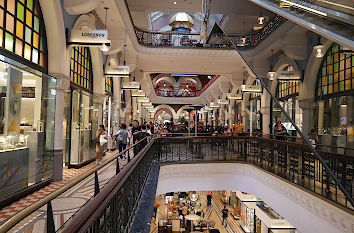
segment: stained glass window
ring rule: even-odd
[[[299,94],[299,81],[280,81],[278,82],[278,86],[277,93],[278,99],[286,99]],[[285,71],[294,71],[294,70],[293,66],[289,65],[288,65],[282,70]]]
[[[327,51],[327,52],[322,61],[322,63],[318,73],[316,89],[316,97],[320,97],[330,95],[341,92],[349,91],[354,89],[354,56],[350,53],[344,53],[341,45],[333,43],[331,47]]]
[[[21,57],[46,69],[47,63],[47,58],[46,35],[43,18],[38,0],[0,0],[0,47],[9,51]]]
[[[106,77],[105,82],[105,92],[109,94],[113,94],[113,81],[112,77]]]
[[[262,93],[250,93],[250,100],[255,99],[256,99],[260,98],[261,94]],[[252,85],[254,86],[258,86],[261,85],[259,80],[257,78],[253,83]]]
[[[90,52],[88,47],[82,47],[76,46],[72,48],[71,58],[70,71],[71,81],[76,84],[80,86],[89,90],[92,90],[92,68]]]

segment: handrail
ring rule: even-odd
[[[68,183],[64,185],[60,188],[41,199],[25,209],[21,211],[0,226],[0,233],[5,233],[35,211],[49,203],[51,201],[67,191],[71,188],[78,184],[88,177],[92,175],[99,170],[115,160],[121,155],[128,151],[135,146],[144,141],[145,138],[141,140],[122,151],[122,152],[115,155],[105,161],[100,165],[98,165]]]
[[[281,110],[284,114],[285,116],[295,128],[298,133],[309,147],[312,152],[322,165],[325,169],[325,170],[333,180],[350,203],[353,207],[354,205],[354,201],[352,197],[339,181],[338,179],[331,170],[328,165],[312,145],[308,138],[307,138],[287,112],[283,107],[278,100],[273,94],[270,89],[268,85],[268,80],[265,78],[261,78],[258,74],[245,58],[241,52],[239,50],[235,44],[221,28],[219,28],[226,37],[232,44],[233,47],[237,52],[248,67],[253,74],[255,75],[256,79],[260,81],[261,85],[266,91],[270,96],[275,103]]]
[[[146,152],[150,147],[154,141],[153,138],[133,159],[119,174],[113,177],[113,178],[101,192],[93,199],[89,200],[84,211],[82,208],[76,215],[72,222],[66,226],[62,229],[61,233],[69,233],[76,232],[80,228],[87,229],[90,222],[89,219],[95,219],[99,215],[102,210],[115,194],[114,190],[119,190],[129,176],[133,171],[134,169],[143,158]]]

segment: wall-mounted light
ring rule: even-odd
[[[313,50],[314,56],[317,58],[322,58],[324,56],[324,52],[325,48],[324,45],[319,44],[315,46],[314,45]]]

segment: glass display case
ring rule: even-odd
[[[95,156],[95,133],[97,130],[98,110],[98,106],[97,101],[94,101],[93,95],[89,93],[82,90],[76,89],[71,90],[71,130],[66,130],[67,134],[70,133],[70,137],[66,136],[70,140],[66,140],[66,147],[65,151],[70,154],[64,157],[69,160],[68,164],[71,166],[79,166],[87,161],[92,160]],[[70,143],[70,153],[67,148]],[[68,97],[66,101],[69,101]]]
[[[54,121],[55,115],[56,83],[56,79],[34,70],[27,67],[25,71],[17,67],[24,67],[24,65],[18,63],[8,58],[4,58],[4,62],[0,61],[0,174],[4,174],[0,182],[0,200],[32,185],[52,178],[53,174]]]

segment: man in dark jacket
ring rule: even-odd
[[[222,225],[226,226],[224,227],[226,228],[227,227],[227,223],[228,213],[229,212],[227,208],[226,209],[226,205],[224,205],[224,209],[222,211],[222,218],[223,216]]]

